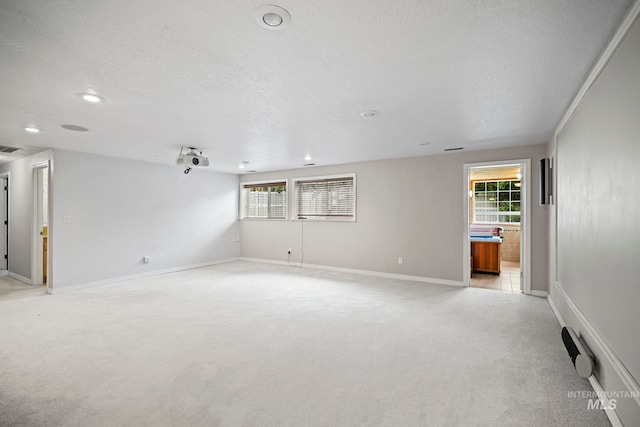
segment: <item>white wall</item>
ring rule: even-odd
[[[196,169],[186,176],[183,172],[184,168],[60,150],[56,150],[53,180],[53,210],[50,214],[50,222],[53,226],[53,285],[54,289],[186,266],[239,257],[239,243],[233,242],[233,236],[239,236],[237,220],[238,188],[238,176]],[[150,264],[144,264],[142,260],[147,255],[151,257]],[[70,217],[70,223],[64,223],[64,216]]]
[[[357,223],[305,221],[304,226],[304,263],[456,281],[463,281],[463,241],[465,230],[464,216],[463,165],[467,163],[530,158],[535,166],[538,159],[546,156],[546,144],[532,146],[495,150],[450,153],[442,155],[368,162],[276,172],[242,175],[241,181],[246,182],[267,179],[357,173]],[[299,263],[301,246],[301,221],[277,221],[243,220],[241,224],[241,256],[282,261],[287,261],[287,249],[292,248],[292,260]],[[547,291],[547,209],[537,205],[537,167],[532,168],[532,289]],[[400,256],[405,259],[401,266],[396,261]]]
[[[550,299],[564,321],[581,335],[596,354],[596,376],[606,391],[633,391],[640,394],[640,336],[638,329],[640,322],[640,222],[637,217],[640,212],[640,65],[640,24],[637,19],[602,72],[586,93],[560,132],[550,151],[555,157],[556,203],[550,230],[551,256]],[[625,425],[640,425],[640,398],[635,399],[618,399],[616,412]]]

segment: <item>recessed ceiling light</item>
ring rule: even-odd
[[[286,10],[278,6],[272,5],[267,5],[261,7],[256,10],[255,17],[259,25],[270,30],[278,30],[287,27],[291,21],[291,16]]]
[[[30,133],[39,133],[40,131],[39,129],[33,126],[28,126],[24,128],[24,130]]]
[[[363,117],[367,118],[371,118],[376,116],[379,115],[379,112],[375,110],[367,110],[369,111],[362,112],[360,115]]]
[[[281,25],[283,21],[283,18],[279,15],[275,13],[268,13],[263,16],[263,21],[268,25],[274,27]]]
[[[79,93],[78,96],[79,96],[84,100],[91,103],[100,103],[105,102],[105,98],[93,93]]]
[[[312,159],[312,158],[308,153],[304,158],[305,161],[311,161]]]
[[[61,124],[60,126],[65,129],[72,131],[84,132],[89,131],[89,129],[81,126],[70,124]]]
[[[244,164],[240,164],[238,167],[241,169],[244,169],[245,167],[245,165]]]

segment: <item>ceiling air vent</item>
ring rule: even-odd
[[[314,166],[317,164],[313,163],[306,163],[308,164],[303,164],[304,167]]]
[[[463,147],[457,147],[455,148],[448,148],[443,150],[446,152],[451,151],[455,151],[462,150],[465,148]]]
[[[21,150],[21,148],[16,147],[4,146],[0,145],[0,153],[12,153],[16,151]]]

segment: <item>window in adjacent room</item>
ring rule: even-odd
[[[473,198],[473,219],[474,223],[520,223],[520,208],[521,184],[520,180],[496,180],[494,181],[475,181],[473,184],[474,191]]]
[[[287,219],[287,180],[275,180],[277,181],[246,183],[241,184],[241,200],[240,219]]]
[[[356,221],[356,183],[355,174],[347,175],[295,179],[296,205],[296,216],[311,219]]]

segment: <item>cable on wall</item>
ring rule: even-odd
[[[299,218],[301,221],[301,260],[300,267],[303,267],[304,259],[304,220],[308,219],[305,217],[299,217]]]

